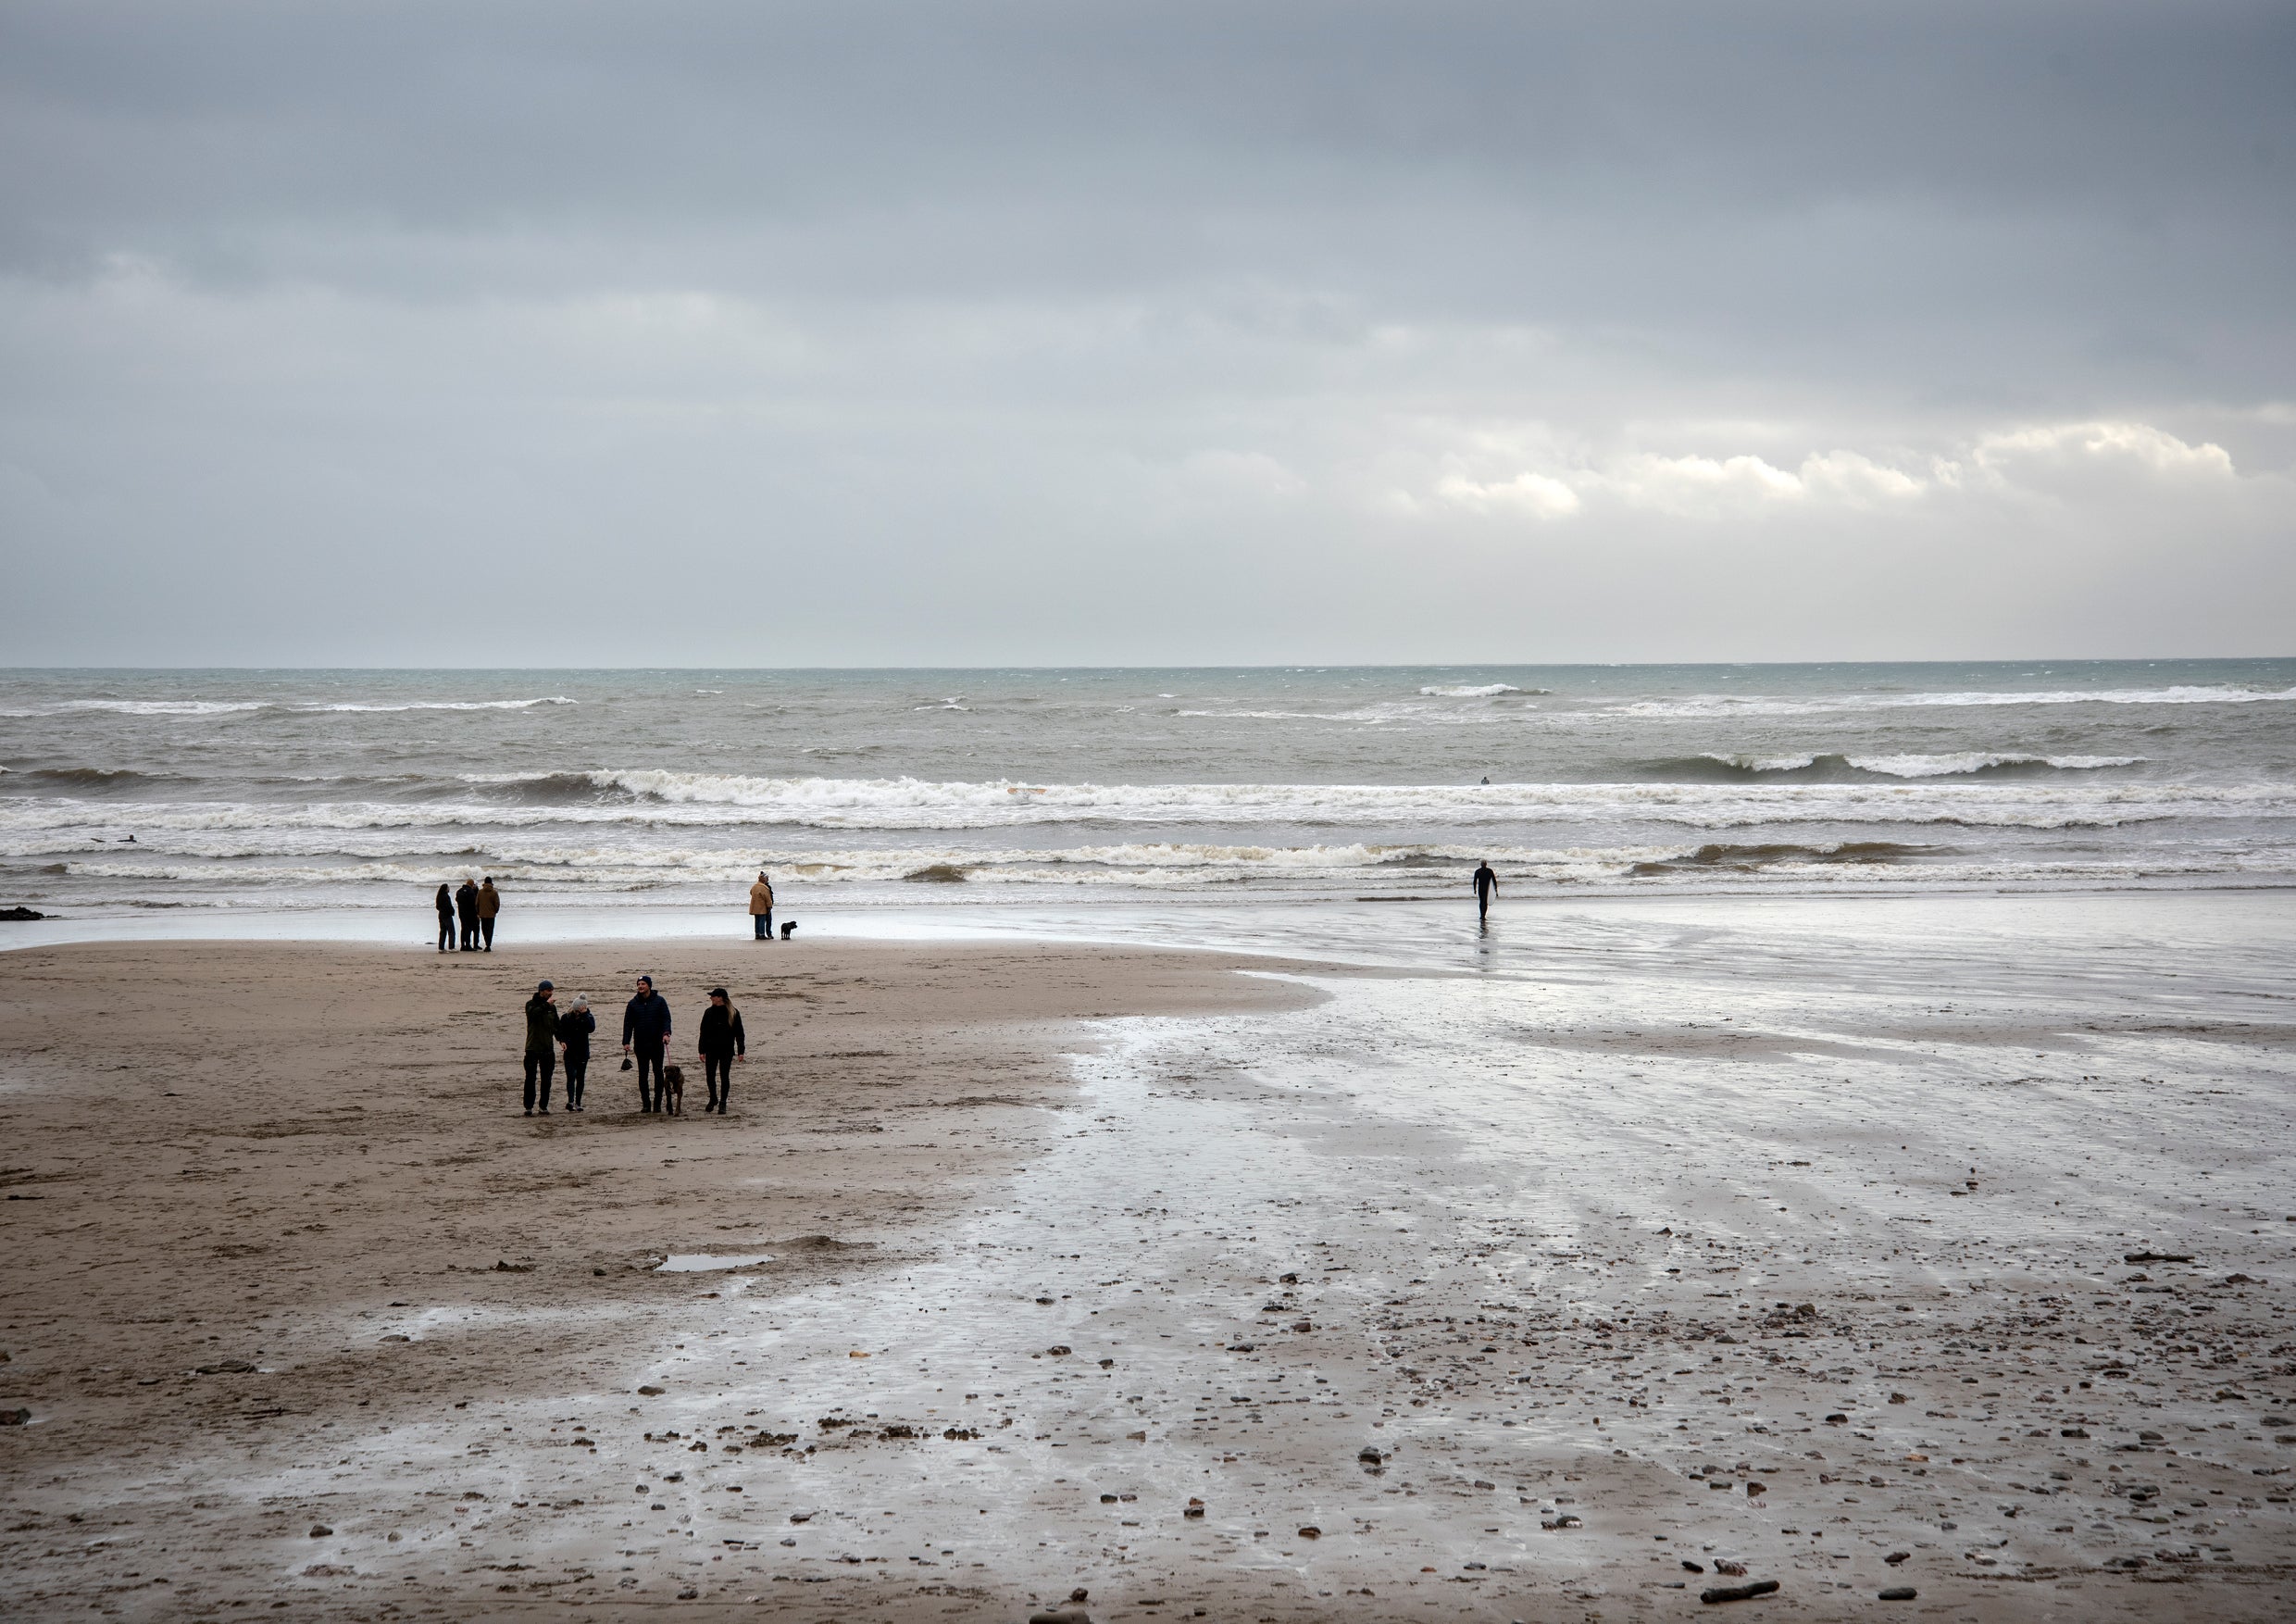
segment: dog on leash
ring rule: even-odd
[[[668,1114],[682,1114],[683,1078],[681,1068],[674,1064],[664,1068],[660,1074],[659,1091],[663,1111]]]
[[[792,939],[797,927],[795,920],[782,922],[780,928],[780,940],[787,941]]]

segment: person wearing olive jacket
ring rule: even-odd
[[[709,1006],[701,1016],[697,1043],[698,1056],[704,1061],[708,1092],[705,1112],[726,1114],[730,1096],[731,1066],[736,1058],[745,1059],[745,1034],[740,1012],[731,1006],[726,988],[712,988]]]
[[[538,1106],[542,1114],[549,1114],[555,1067],[558,1018],[554,1006],[555,995],[554,982],[544,979],[525,1006],[527,1031],[524,1057],[524,1091],[525,1115],[534,1115]]]
[[[501,900],[491,876],[482,880],[476,895],[475,904],[477,918],[483,940],[483,951],[491,952],[496,918],[500,911]]]

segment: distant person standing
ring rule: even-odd
[[[745,1061],[745,1034],[741,1013],[731,1006],[727,990],[721,987],[711,989],[709,1005],[699,1021],[697,1051],[704,1062],[708,1091],[705,1111],[726,1114],[730,1098],[731,1064],[738,1058]]]
[[[1486,922],[1489,909],[1498,886],[1498,878],[1486,860],[1482,859],[1471,877],[1479,911],[1479,922]]]
[[[483,950],[491,952],[496,917],[500,912],[501,900],[491,876],[483,879],[477,894],[476,907],[483,940]]]
[[[774,892],[765,870],[761,869],[749,893],[749,912],[753,918],[755,940],[771,940],[773,933]]]
[[[665,1047],[673,1025],[668,1003],[655,991],[650,975],[637,979],[636,993],[627,1006],[622,1034],[623,1053],[635,1057],[643,1114],[657,1111],[656,1094],[660,1090]]]
[[[554,982],[543,979],[525,1006],[527,1031],[524,1056],[524,1115],[534,1115],[538,1106],[542,1114],[549,1114],[559,1017],[554,1006],[555,996]]]
[[[458,951],[477,950],[479,943],[478,886],[467,876],[454,894],[460,936]]]
[[[567,1107],[569,1112],[584,1112],[584,1093],[591,1038],[597,1026],[585,995],[577,993],[568,1009],[557,1017],[555,1032],[563,1053]]]
[[[438,920],[438,950],[443,953],[454,949],[456,934],[456,908],[449,887],[443,881],[436,893],[435,906]]]

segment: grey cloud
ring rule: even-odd
[[[2296,19],[2284,5],[847,5],[672,4],[13,5],[0,24],[0,546],[44,612],[22,657],[224,657],[207,626],[249,604],[276,627],[322,612],[379,553],[497,593],[545,567],[593,582],[641,550],[667,570],[757,574],[809,606],[802,630],[757,651],[771,658],[1274,658],[1445,655],[1453,619],[1399,583],[1468,569],[1535,595],[1569,582],[1593,608],[1525,610],[1498,654],[1812,654],[1812,618],[1862,608],[1891,652],[2091,652],[2257,651],[2290,586],[2288,273],[2296,257]],[[1928,479],[1997,435],[2098,421],[2228,447],[2236,474],[2171,490],[2165,462],[2080,448],[1966,490]],[[453,658],[423,616],[382,607],[361,625],[359,658]],[[1967,566],[2026,548],[1981,616],[1908,579]],[[1698,493],[1766,476],[1737,457],[1809,482],[1803,495],[1732,509]],[[1919,497],[1863,503],[1859,461],[1925,481]],[[116,571],[107,618],[72,606],[89,559]],[[246,657],[324,657],[334,643],[270,632]],[[2081,609],[2068,647],[2057,568],[2079,576]],[[550,637],[517,631],[502,657],[551,657]],[[737,660],[750,645],[728,631],[692,657]],[[1629,605],[1602,587],[1624,569],[1645,577]]]

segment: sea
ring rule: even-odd
[[[437,885],[491,874],[511,908],[737,909],[760,868],[772,875],[785,910],[852,912],[917,904],[994,906],[1454,898],[1487,858],[1508,902],[1524,896],[2286,887],[2296,883],[2296,659],[1872,664],[787,670],[15,670],[0,673],[0,904],[92,918],[164,910],[427,910]]]

